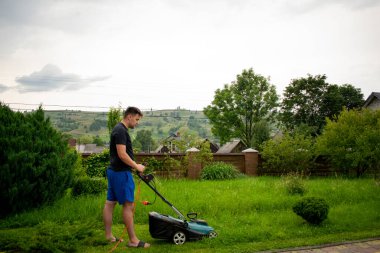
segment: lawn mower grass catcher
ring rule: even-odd
[[[154,178],[153,174],[142,175],[144,174],[137,174],[139,178],[147,184],[165,203],[169,205],[178,216],[178,219],[168,215],[164,215],[157,212],[149,212],[149,231],[152,237],[158,239],[162,239],[169,240],[178,245],[184,244],[187,240],[199,240],[205,237],[213,238],[217,237],[217,233],[213,228],[208,225],[206,221],[197,219],[197,213],[188,213],[187,216],[189,220],[187,220],[183,214],[159,193],[155,187],[151,183]]]

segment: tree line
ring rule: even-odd
[[[328,83],[326,75],[310,75],[292,80],[286,88],[281,102],[274,85],[270,84],[269,79],[255,73],[252,68],[237,75],[236,80],[215,91],[214,100],[204,109],[204,113],[209,119],[212,126],[212,133],[219,138],[222,144],[234,138],[238,138],[247,146],[260,150],[264,159],[263,168],[269,170],[274,170],[286,173],[292,171],[304,173],[314,168],[316,159],[321,155],[325,156],[331,165],[336,171],[348,174],[353,170],[359,177],[369,170],[380,173],[380,110],[374,111],[363,109],[364,99],[360,89],[350,84],[337,85]],[[278,133],[277,138],[270,138],[272,133]]]

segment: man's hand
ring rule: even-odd
[[[136,172],[143,173],[145,169],[145,166],[141,164],[136,164],[138,165],[134,168],[138,171]]]

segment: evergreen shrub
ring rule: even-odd
[[[222,162],[214,162],[207,165],[203,168],[203,169],[201,173],[201,179],[204,180],[220,180],[233,179],[239,177],[241,174],[233,165]]]
[[[89,194],[90,195],[95,195],[99,194],[103,192],[107,189],[107,183],[106,179],[93,177],[94,178],[86,177],[82,177],[74,181],[72,191],[72,195],[74,196],[85,195]]]
[[[293,211],[304,219],[309,223],[317,225],[319,224],[327,218],[329,207],[327,203],[323,198],[313,197],[306,197],[297,202],[293,207]]]
[[[62,197],[66,189],[70,187],[72,182],[74,170],[74,165],[77,159],[77,154],[68,147],[67,141],[62,134],[52,127],[49,119],[45,119],[43,110],[40,106],[35,112],[28,113],[14,112],[7,106],[0,103],[0,165],[0,201],[2,204],[0,211],[0,217],[9,215],[40,206],[46,203],[54,201]]]

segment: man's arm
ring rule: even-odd
[[[143,164],[138,164],[130,158],[126,151],[126,146],[122,144],[118,144],[116,145],[117,153],[118,155],[121,160],[126,164],[130,166],[134,169],[141,173],[145,170],[145,166],[141,165]]]

